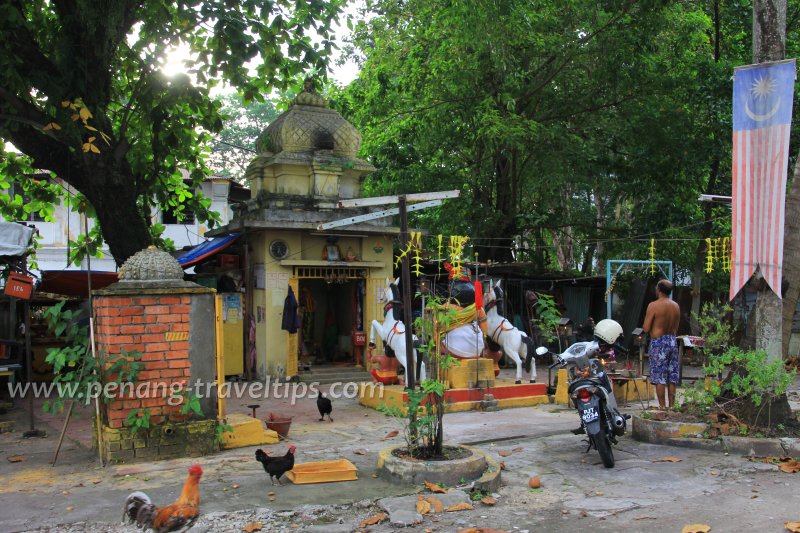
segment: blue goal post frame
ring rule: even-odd
[[[609,292],[612,280],[621,270],[627,266],[632,265],[642,266],[643,265],[655,265],[666,277],[671,283],[673,280],[673,261],[667,261],[631,260],[608,260],[606,270],[606,289],[607,301],[606,318],[612,318],[611,314],[612,306],[613,292]]]

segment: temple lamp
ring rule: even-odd
[[[635,345],[639,347],[639,376],[643,376],[643,358],[645,346],[646,342],[645,337],[646,334],[642,328],[635,328],[632,332],[634,346]]]

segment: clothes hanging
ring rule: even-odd
[[[291,286],[289,286],[287,296],[285,299],[283,312],[281,329],[288,331],[290,333],[296,333],[300,325],[298,313],[298,303]]]

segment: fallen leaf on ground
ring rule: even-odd
[[[425,498],[425,501],[429,503],[435,513],[439,513],[444,512],[444,507],[442,502],[438,498],[431,496]]]
[[[794,533],[800,533],[800,522],[795,521],[797,522],[785,522],[784,525],[786,529]]]
[[[507,533],[504,531],[486,528],[469,528],[467,529],[461,530],[457,533]]]
[[[242,527],[244,532],[251,533],[257,531],[261,531],[264,525],[260,522],[251,522]]]
[[[424,515],[430,513],[432,507],[430,503],[424,500],[418,500],[416,503],[416,510],[418,514]]]
[[[781,463],[778,465],[780,470],[787,473],[795,473],[800,472],[800,461],[793,460]]]
[[[496,499],[490,496],[485,496],[480,500],[480,502],[486,505],[492,506],[496,504]]]
[[[656,520],[657,518],[658,517],[650,516],[640,516],[632,518],[635,520]]]
[[[455,504],[448,507],[446,509],[447,512],[466,510],[472,510],[473,508],[474,507],[470,504],[465,502],[462,502]]]
[[[529,488],[536,489],[540,488],[541,486],[541,481],[539,476],[532,476],[529,480],[528,484]]]
[[[366,455],[367,453],[367,451],[363,449],[357,449],[359,450],[354,450],[353,453],[359,455]]]
[[[237,489],[241,486],[237,484],[234,484],[230,487],[233,489]]]
[[[596,491],[595,494],[597,496],[604,496],[604,492],[600,491]]]
[[[691,525],[686,525],[682,528],[681,533],[707,533],[711,531],[711,527],[705,524],[689,524]]]
[[[521,447],[516,447],[512,449],[512,452],[521,452],[525,450]]]
[[[432,492],[437,493],[447,493],[448,491],[440,486],[435,484],[428,481],[424,481],[425,486]]]
[[[267,495],[270,496],[275,496],[275,492],[270,491]]]
[[[360,523],[360,527],[365,527],[379,523],[385,520],[388,516],[384,513],[380,513],[369,517],[365,519]]]
[[[378,474],[376,473],[374,473],[370,476],[373,478],[378,478]]]
[[[24,455],[16,454],[18,455],[13,455],[8,457],[7,460],[12,463],[21,462],[25,460],[25,456]]]
[[[682,460],[681,458],[671,457],[663,457],[655,459],[651,462],[670,462],[674,463],[677,462],[681,462]]]
[[[503,457],[507,457],[511,455],[512,453],[511,451],[507,450],[500,450],[499,449],[498,454]]]
[[[393,430],[386,434],[386,436],[382,439],[385,440],[390,439],[395,437],[399,435],[399,431],[397,430]]]
[[[504,461],[500,461],[499,464],[501,470],[506,470],[506,463]]]

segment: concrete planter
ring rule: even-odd
[[[405,444],[381,449],[378,456],[378,474],[385,479],[415,484],[420,484],[426,481],[453,486],[468,481],[476,481],[476,487],[486,490],[494,490],[499,487],[500,479],[500,467],[495,461],[487,456],[482,450],[466,446],[458,446],[472,452],[469,456],[463,458],[448,460],[430,461],[396,457],[393,452],[397,449],[404,448]]]
[[[708,430],[710,424],[703,422],[678,422],[665,420],[663,421],[642,418],[640,415],[633,415],[632,420],[632,437],[636,440],[643,442],[662,444],[666,444],[669,439],[676,439],[690,437],[702,437],[704,433]]]

